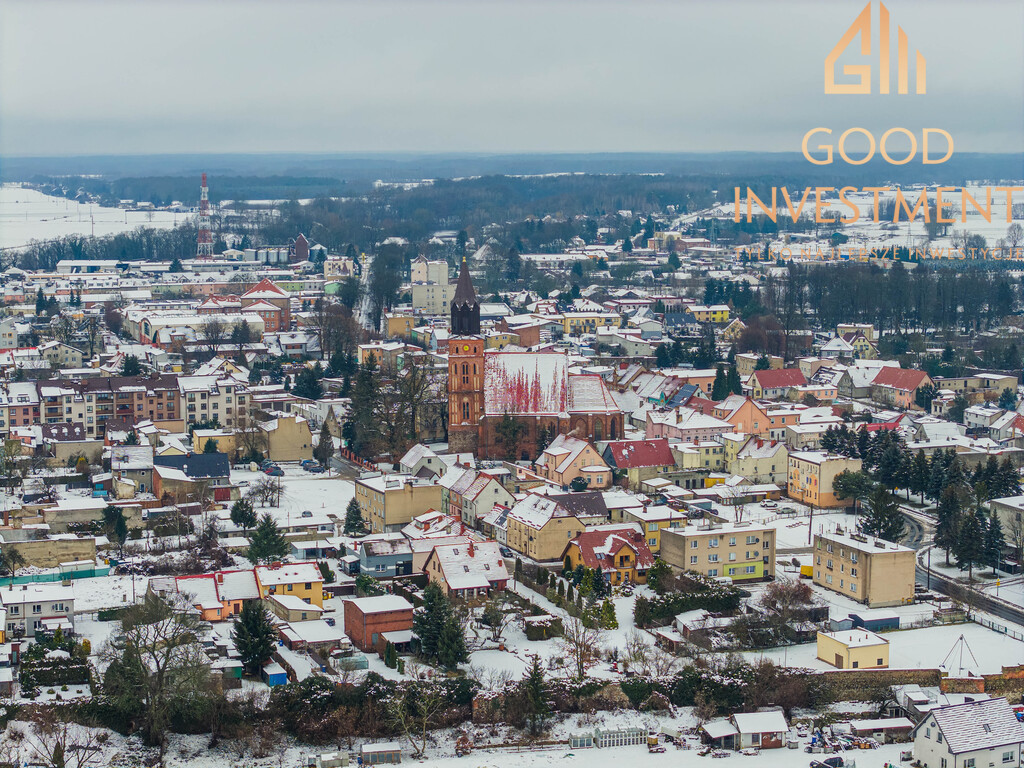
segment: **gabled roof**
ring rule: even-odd
[[[254,299],[289,299],[289,294],[277,286],[268,278],[264,278],[252,288],[243,294],[241,298]]]
[[[674,459],[667,439],[663,438],[646,440],[625,440],[610,442],[607,447],[606,454],[612,465],[618,468],[624,469],[655,466],[670,466],[674,464]]]
[[[155,466],[164,467],[180,470],[189,478],[209,478],[230,477],[230,466],[227,454],[219,453],[194,453],[183,456],[177,455],[167,455],[155,456],[153,462]]]
[[[872,381],[872,386],[884,386],[901,390],[913,390],[922,385],[929,375],[924,371],[913,369],[905,369],[897,367],[887,367],[879,370],[877,374]]]
[[[934,720],[942,733],[952,754],[958,754],[1024,742],[1024,724],[1018,721],[1006,698],[995,698],[939,708],[931,711],[915,728],[915,733],[925,723]]]
[[[627,547],[636,555],[634,567],[644,570],[654,564],[654,557],[646,543],[644,536],[637,524],[614,525],[603,526],[586,531],[580,534],[567,544],[566,551],[573,547],[578,548],[584,565],[589,568],[597,568],[605,572],[611,572],[616,570],[615,564],[619,551]]]
[[[784,368],[780,369],[775,369],[755,371],[752,375],[757,381],[762,389],[774,389],[786,387],[802,386],[807,383],[803,373],[797,368]]]
[[[442,575],[449,588],[454,590],[490,588],[494,583],[507,581],[509,576],[507,566],[500,552],[498,543],[493,541],[442,545],[434,548],[424,565],[425,572],[433,560],[440,565]]]

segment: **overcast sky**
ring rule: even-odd
[[[585,0],[434,2],[329,2],[281,1],[156,2],[0,0],[0,155],[52,155],[89,153],[439,151],[797,151],[808,128],[864,126],[880,133],[891,126],[942,127],[954,135],[957,151],[1000,152],[1024,150],[1024,3],[1014,0],[971,2],[886,2],[893,17],[928,61],[927,96],[824,96],[822,60],[864,6],[864,0],[769,2],[700,1],[604,2]]]

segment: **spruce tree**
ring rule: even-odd
[[[727,388],[730,394],[743,395],[742,382],[735,365],[731,365],[727,374]]]
[[[896,499],[883,485],[878,485],[871,493],[868,499],[868,510],[862,521],[862,529],[866,534],[878,537],[894,543],[899,543],[905,534],[905,524]]]
[[[548,691],[543,669],[540,663],[538,655],[533,654],[530,666],[520,686],[524,701],[530,733],[535,737],[543,731],[544,724],[550,715],[550,709]]]
[[[334,446],[333,439],[328,428],[326,418],[320,430],[318,442],[313,451],[314,458],[325,468],[329,468],[329,462],[334,453]]]
[[[985,540],[984,536],[986,525],[979,511],[970,511],[965,513],[959,526],[953,552],[959,568],[967,568],[969,579],[973,577],[973,567],[985,561]]]
[[[946,555],[946,565],[949,565],[949,557],[957,542],[963,509],[962,490],[954,487],[947,487],[942,493],[936,508],[936,526],[933,541],[935,545],[943,549]]]
[[[259,600],[249,600],[244,603],[241,611],[234,623],[232,636],[242,664],[251,672],[257,672],[273,654],[277,633],[268,611]]]
[[[354,496],[349,502],[347,506],[344,526],[343,531],[345,535],[352,536],[357,536],[365,534],[366,530],[359,505]]]
[[[445,669],[455,669],[458,664],[468,661],[468,652],[462,627],[457,617],[449,610],[438,639],[437,660]]]
[[[601,605],[600,614],[600,626],[605,629],[618,629],[618,624],[614,606],[610,600],[605,599]]]
[[[994,576],[1002,560],[1002,553],[1005,546],[1005,540],[998,514],[990,513],[987,520],[984,533],[984,559],[992,566]]]
[[[928,490],[930,479],[930,469],[927,458],[922,451],[918,451],[914,456],[910,469],[910,474],[909,487],[911,491],[920,495],[922,505],[924,501],[924,494]]]
[[[232,523],[241,528],[246,532],[256,526],[258,520],[251,501],[247,499],[243,498],[235,501],[231,508],[230,515],[230,519]]]
[[[428,659],[436,659],[438,655],[441,634],[451,610],[450,601],[436,583],[430,582],[424,590],[424,600],[422,606],[414,615],[414,630],[420,642],[420,654]]]
[[[720,401],[725,399],[728,395],[728,385],[726,376],[723,365],[717,366],[711,394],[711,399],[715,401]]]
[[[268,512],[261,517],[250,538],[250,543],[247,556],[254,563],[265,563],[283,559],[289,552],[290,546],[273,519]]]

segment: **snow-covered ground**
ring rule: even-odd
[[[1001,672],[1001,667],[1019,664],[1024,656],[1024,643],[976,624],[964,624],[952,626],[938,626],[882,633],[889,642],[890,659],[889,666],[894,669],[927,669],[946,668],[953,674],[992,674]],[[741,653],[749,661],[766,658],[784,666],[808,668],[818,670],[832,670],[833,666],[816,658],[816,643],[759,651]],[[974,659],[965,650],[961,661],[960,648],[946,661],[961,635],[966,641]]]
[[[297,515],[306,510],[312,511],[319,510],[337,515],[344,519],[345,507],[354,495],[354,484],[349,480],[340,478],[335,474],[316,474],[305,472],[296,464],[280,464],[283,471],[281,501],[279,509],[289,515],[293,514]],[[261,472],[232,471],[231,478],[233,482],[244,482],[251,484],[265,476]],[[256,506],[258,515],[270,508]],[[248,488],[242,487],[243,492]]]
[[[32,240],[49,240],[71,235],[110,235],[133,230],[139,227],[158,229],[171,228],[188,220],[191,214],[165,211],[142,212],[103,207],[93,203],[83,203],[49,195],[13,184],[5,184],[0,187],[0,248],[15,248],[25,246]]]

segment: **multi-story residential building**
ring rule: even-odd
[[[299,562],[297,563],[275,563],[268,565],[256,566],[254,570],[260,597],[265,600],[271,595],[291,595],[309,604],[323,607],[323,577],[316,562]]]
[[[807,384],[806,378],[799,368],[767,370],[755,371],[747,380],[744,386],[754,399],[784,399],[792,387],[802,386]]]
[[[915,403],[917,390],[922,386],[933,382],[926,372],[913,369],[904,369],[897,367],[882,367],[871,381],[870,391],[872,400],[877,403],[909,410],[916,407]]]
[[[624,507],[619,512],[619,516],[623,522],[635,523],[641,526],[648,549],[653,553],[659,553],[661,544],[661,534],[664,529],[672,529],[686,527],[688,520],[687,514],[666,505],[652,505],[636,507]]]
[[[741,380],[746,380],[753,374],[762,358],[768,360],[768,369],[780,369],[784,367],[784,361],[782,357],[774,355],[761,355],[754,353],[740,353],[735,356],[735,363],[737,372]]]
[[[355,497],[364,519],[373,533],[396,532],[429,509],[441,510],[442,504],[441,486],[434,482],[407,475],[393,474],[383,474],[355,480]]]
[[[1002,768],[1019,768],[1024,750],[1024,729],[1006,698],[989,698],[981,701],[968,700],[964,703],[932,709],[915,726],[913,732],[915,762],[926,768],[987,768],[998,765]]]
[[[618,328],[621,323],[621,315],[597,311],[588,312],[584,311],[573,312],[569,311],[562,314],[563,334],[567,336],[579,336],[585,334],[596,334],[598,328]]]
[[[508,547],[536,561],[554,561],[561,558],[566,543],[584,530],[585,526],[565,505],[553,498],[532,494],[514,505],[506,517],[506,542]]]
[[[38,631],[54,631],[60,627],[66,634],[74,632],[74,590],[69,586],[64,586],[58,583],[33,583],[31,584],[8,586],[0,589],[0,607],[6,611],[6,633],[8,637],[34,636]]]
[[[608,442],[602,455],[606,463],[614,469],[626,474],[627,482],[630,488],[637,489],[642,481],[670,472],[675,469],[675,459],[667,439],[661,438],[649,440],[624,440]]]
[[[661,558],[671,566],[684,571],[693,571],[712,577],[727,577],[735,581],[766,580],[773,577],[775,570],[775,532],[773,528],[757,526],[743,522],[737,523],[713,524],[661,530]]]
[[[447,285],[450,281],[449,268],[446,260],[429,260],[422,255],[412,261],[410,269],[410,283],[430,283]]]
[[[237,378],[214,376],[184,376],[178,377],[181,407],[181,417],[188,424],[216,421],[225,428],[244,427],[249,417],[248,408],[247,385]]]
[[[788,451],[785,444],[750,435],[736,453],[735,458],[727,463],[727,470],[732,474],[738,475],[755,484],[785,484],[788,470]]]
[[[646,584],[647,570],[654,564],[654,557],[639,526],[634,524],[600,526],[584,531],[566,544],[562,557],[566,569],[574,569],[579,565],[600,571],[607,582],[612,585],[620,585],[625,583]]]
[[[881,539],[854,533],[836,532],[815,534],[814,547],[813,582],[871,607],[886,607],[906,604],[913,602],[916,563],[914,550]]]
[[[728,322],[730,318],[730,309],[727,304],[707,305],[695,305],[686,306],[686,313],[692,315],[693,319],[698,322],[723,323]]]
[[[448,283],[439,284],[431,283],[413,283],[411,287],[412,307],[414,311],[418,311],[428,315],[443,315],[449,312],[456,286]]]
[[[511,507],[515,502],[514,496],[493,476],[467,468],[457,466],[449,469],[439,481],[441,488],[441,510],[444,514],[460,520],[463,524],[476,528],[479,518],[491,511],[495,504]]]
[[[848,502],[836,498],[833,487],[833,482],[836,476],[844,471],[856,472],[861,470],[862,464],[861,459],[835,455],[820,451],[794,451],[789,453],[788,462],[788,488],[787,493],[790,498],[813,507],[843,507]]]

